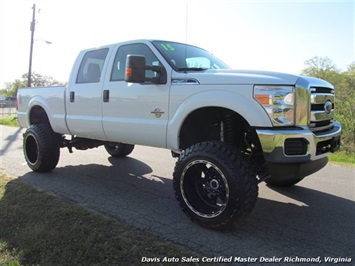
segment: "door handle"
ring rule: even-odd
[[[104,90],[103,93],[103,102],[109,102],[109,90]]]
[[[76,92],[72,91],[70,93],[70,102],[74,102],[75,100],[75,93]]]

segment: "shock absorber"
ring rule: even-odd
[[[238,147],[237,146],[237,135],[236,137],[237,131],[237,126],[235,122],[235,117],[233,113],[231,112],[226,112],[224,113],[223,122],[223,139],[225,143],[234,148]]]

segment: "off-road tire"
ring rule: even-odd
[[[107,152],[113,157],[124,157],[130,154],[133,150],[135,146],[135,145],[130,144],[118,143],[109,143],[104,145]]]
[[[222,142],[216,141],[209,141],[196,144],[185,150],[181,155],[176,164],[173,175],[173,186],[175,191],[175,195],[183,212],[194,222],[206,227],[217,229],[221,229],[226,227],[234,221],[245,216],[251,212],[255,205],[258,195],[258,189],[256,176],[251,166],[242,155],[232,150]]]
[[[53,170],[57,165],[59,160],[60,154],[60,141],[61,135],[54,133],[50,126],[46,124],[34,124],[29,127],[26,131],[23,136],[23,149],[25,158],[28,165],[33,171],[38,172],[47,172]]]

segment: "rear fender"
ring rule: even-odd
[[[34,110],[34,108],[42,108],[46,114],[49,122],[54,132],[65,134],[70,134],[65,122],[66,117],[65,113],[64,102],[63,98],[61,99],[57,98],[55,99],[51,99],[51,106],[49,106],[49,102],[45,97],[39,96],[34,96],[29,100],[26,116],[26,121],[28,126],[31,125],[31,114]]]

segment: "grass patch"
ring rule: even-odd
[[[58,198],[45,192],[41,192],[17,179],[12,180],[0,173],[0,265],[134,265],[140,265],[143,257],[157,257],[162,259],[166,256],[185,257],[203,257],[187,249],[152,235],[145,231],[137,229],[122,222],[114,220],[92,212],[77,205],[67,200]],[[197,262],[189,265],[199,265]],[[160,263],[155,265],[164,265]]]
[[[19,126],[17,122],[17,118],[16,115],[11,115],[13,116],[1,117],[0,118],[0,125],[4,125],[9,126],[17,127]]]
[[[16,251],[9,251],[5,242],[0,242],[0,265],[13,266],[19,266],[21,265],[19,256]]]
[[[337,163],[337,164],[350,165],[355,166],[355,153],[353,152],[344,151],[340,151],[329,155],[329,158],[330,162]]]

